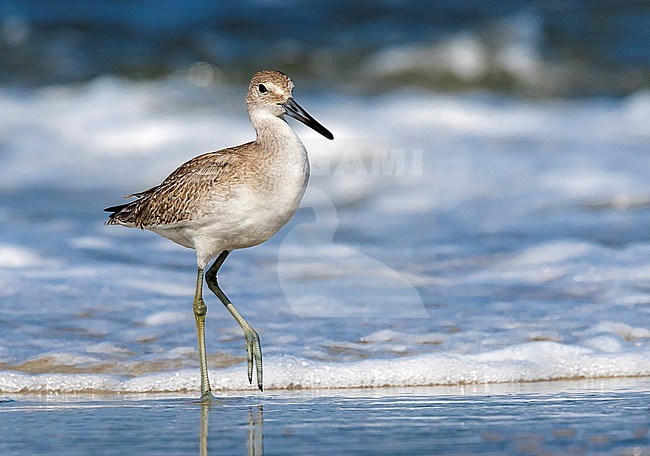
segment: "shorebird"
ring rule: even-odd
[[[333,139],[332,133],[319,123],[292,98],[293,82],[286,74],[276,70],[265,70],[254,74],[246,98],[247,110],[256,134],[256,140],[238,146],[200,155],[186,162],[174,171],[159,185],[124,198],[138,198],[127,203],[106,208],[111,214],[106,223],[149,230],[196,251],[198,268],[193,307],[196,325],[201,379],[201,399],[207,401],[213,398],[209,381],[205,343],[205,319],[207,308],[202,296],[204,278],[209,288],[225,306],[242,328],[245,337],[248,366],[248,380],[252,383],[254,363],[256,367],[258,388],[263,391],[262,353],[259,335],[239,313],[218,284],[217,273],[230,253],[234,250],[255,246],[266,241],[288,222],[297,209],[305,192],[309,176],[309,163],[306,150],[297,135],[284,119],[285,114],[298,120],[329,139]],[[205,271],[210,262],[216,258],[215,262]]]

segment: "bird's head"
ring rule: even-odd
[[[333,139],[332,133],[323,126],[308,113],[293,99],[292,94],[294,86],[293,82],[289,76],[277,70],[264,70],[255,74],[251,81],[246,99],[247,106],[250,116],[258,118],[272,116],[282,118],[286,114],[296,119],[329,139]]]

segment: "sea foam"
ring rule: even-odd
[[[470,355],[435,353],[390,360],[374,359],[340,363],[327,363],[289,356],[274,356],[267,358],[265,366],[265,389],[310,389],[384,387],[399,387],[521,382],[574,379],[645,376],[650,375],[650,359],[642,353],[609,353],[605,351],[550,342],[532,342],[499,350]],[[184,369],[177,371],[155,373],[133,378],[92,374],[40,374],[32,375],[8,371],[0,372],[0,392],[9,393],[40,392],[46,393],[117,392],[177,392],[196,391],[198,383],[198,369]],[[224,369],[213,369],[211,373],[213,389],[226,391],[254,389],[247,382],[244,364]]]

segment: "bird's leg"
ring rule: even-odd
[[[212,394],[208,374],[207,359],[205,343],[205,318],[207,311],[207,307],[204,302],[202,296],[202,288],[203,284],[204,270],[199,267],[198,269],[196,289],[193,305],[193,309],[196,323],[201,379],[201,401],[208,401],[214,398]]]
[[[219,286],[217,280],[217,275],[218,271],[230,252],[223,251],[206,273],[206,281],[211,291],[215,294],[241,326],[245,336],[247,353],[249,382],[252,382],[253,366],[254,360],[256,365],[258,388],[263,392],[263,378],[262,353],[259,335],[253,328],[240,314]]]

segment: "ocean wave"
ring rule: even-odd
[[[626,95],[647,86],[648,68],[645,24],[635,2],[624,2],[613,9],[604,4],[577,2],[570,4],[510,1],[496,8],[490,3],[463,2],[427,4],[414,0],[396,2],[328,2],[328,7],[314,3],[299,6],[292,2],[243,2],[220,4],[189,0],[180,8],[168,3],[151,15],[152,1],[92,5],[87,8],[74,8],[65,3],[5,1],[0,7],[0,83],[23,86],[86,81],[108,73],[137,78],[158,78],[181,73],[198,86],[224,82],[244,83],[256,71],[270,62],[304,80],[322,84],[333,81],[353,90],[385,92],[397,87],[412,86],[435,90],[494,89],[531,96],[601,94]],[[278,33],[277,20],[290,25],[293,34]]]
[[[307,147],[315,170],[302,208],[288,227],[263,246],[236,254],[225,266],[222,285],[260,333],[264,344],[268,388],[341,388],[505,382],[648,375],[648,221],[648,92],[638,92],[625,99],[518,100],[493,94],[448,95],[406,89],[372,97],[314,93],[298,85],[295,97],[336,134],[330,143],[296,126]],[[103,226],[102,208],[119,201],[121,195],[153,186],[183,161],[199,153],[251,140],[254,134],[243,108],[244,89],[201,88],[181,78],[137,82],[107,76],[84,84],[19,91],[0,87],[0,230],[0,295],[3,314],[0,324],[0,392],[195,391],[199,384],[191,303],[196,271],[194,253],[147,233]],[[215,388],[247,390],[241,330],[213,296],[205,296],[210,309],[206,335],[210,360]]]
[[[612,353],[592,348],[572,346],[553,342],[533,342],[478,354],[433,353],[390,360],[372,359],[341,363],[327,363],[289,356],[272,356],[266,360],[265,390],[284,389],[314,389],[404,387],[502,383],[645,376],[650,375],[650,359],[645,352]],[[129,378],[111,375],[46,373],[28,374],[12,371],[0,371],[0,393],[126,393],[181,392],[196,391],[199,379],[197,369],[184,369],[176,371],[160,372]],[[212,387],[219,391],[253,390],[245,378],[243,364],[225,369],[212,369]]]
[[[0,186],[7,188],[23,185],[45,186],[58,184],[64,177],[68,188],[102,188],[131,185],[149,186],[184,160],[197,154],[252,139],[253,133],[243,107],[244,91],[236,95],[223,87],[218,90],[199,88],[176,78],[153,82],[133,82],[119,78],[105,77],[80,86],[55,86],[24,92],[0,88],[0,132],[3,160],[9,165],[0,169]],[[304,140],[309,148],[315,175],[338,175],[337,183],[343,191],[364,191],[381,173],[382,160],[399,158],[401,168],[389,168],[411,175],[423,165],[415,159],[414,150],[429,153],[433,147],[447,147],[444,142],[452,141],[455,148],[469,147],[461,140],[481,136],[488,140],[523,140],[541,143],[568,142],[587,147],[597,144],[618,144],[640,147],[649,140],[646,120],[650,105],[650,92],[641,91],[622,101],[589,100],[577,102],[524,102],[499,97],[451,96],[414,91],[397,91],[385,96],[350,98],[334,93],[326,100],[320,96],[298,95],[337,134],[337,141],[327,147],[307,133]],[[583,179],[567,179],[564,174],[544,175],[549,187],[590,185]],[[612,180],[611,185],[627,185],[622,177],[603,175],[584,176],[595,181]],[[119,173],[105,173],[115,162],[121,165]]]

